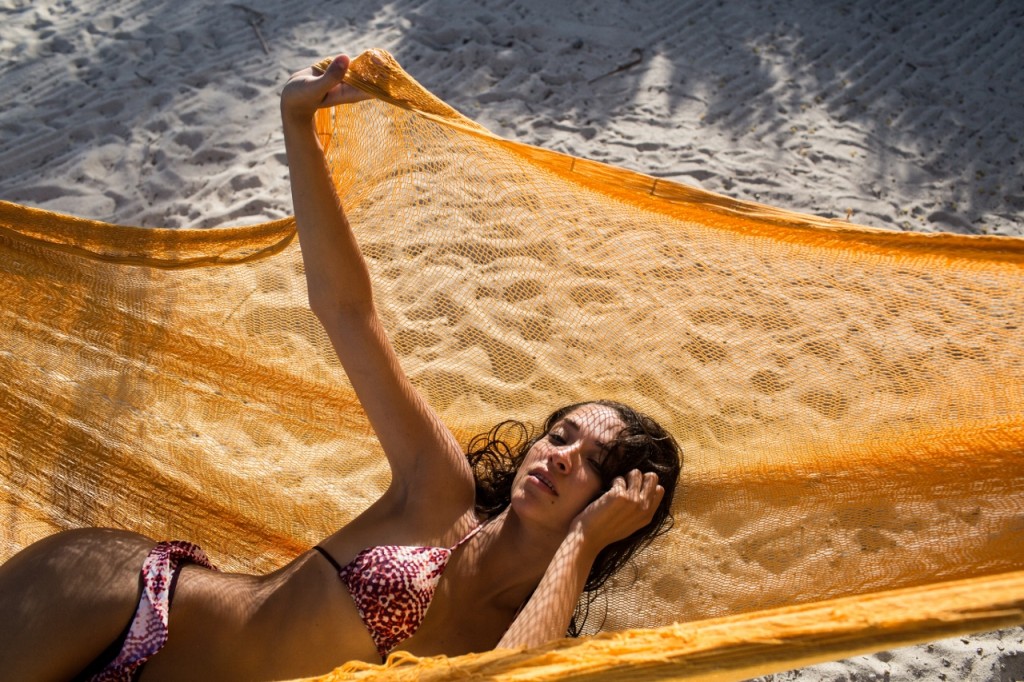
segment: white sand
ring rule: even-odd
[[[547,0],[347,2],[249,0],[247,5],[147,0],[0,1],[0,198],[113,222],[169,227],[241,224],[281,217],[291,212],[276,96],[289,72],[343,48],[352,55],[372,45],[388,48],[411,73],[439,96],[502,135],[769,204],[879,227],[1024,235],[1021,137],[1024,101],[1024,9],[1019,2],[927,0],[816,3],[809,0],[765,0],[740,3],[658,0],[642,3],[558,3]],[[1024,680],[1024,629],[1013,629],[828,664],[763,678],[779,680]]]

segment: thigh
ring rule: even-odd
[[[119,636],[133,616],[139,598],[139,577],[143,560],[156,543],[140,535],[111,529],[82,529],[60,533],[28,546],[0,567],[0,660],[4,661],[4,673],[14,679],[67,679],[77,673]]]

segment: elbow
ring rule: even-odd
[[[342,319],[365,318],[374,314],[374,305],[372,299],[363,301],[350,301],[328,296],[309,296],[309,302],[310,310],[319,321],[326,326]]]
[[[364,286],[359,283],[353,283],[326,280],[319,277],[312,277],[307,274],[307,297],[310,309],[319,320],[324,321],[339,317],[367,315],[375,311],[372,289],[368,283]]]
[[[318,297],[310,295],[308,299],[309,307],[311,311],[317,319],[323,322],[328,315],[329,311],[333,308],[332,304],[322,296]]]

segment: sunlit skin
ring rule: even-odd
[[[458,441],[405,376],[375,309],[369,274],[335,189],[313,126],[313,114],[320,107],[359,102],[368,96],[342,82],[349,59],[340,55],[323,74],[308,68],[293,75],[282,91],[281,108],[297,224],[311,308],[324,327],[386,455],[392,476],[390,488],[358,517],[319,544],[344,565],[366,547],[384,544],[450,546],[484,520],[476,517],[474,477]],[[563,636],[595,557],[608,544],[627,537],[650,522],[664,492],[655,475],[632,471],[602,492],[599,464],[623,424],[613,409],[590,403],[571,412],[532,447],[514,481],[511,504],[452,556],[421,627],[399,648],[422,656],[536,645]],[[216,679],[227,680],[285,679],[323,674],[349,660],[379,662],[378,654],[350,596],[331,564],[310,550],[273,573],[257,576],[218,573],[190,564],[182,570],[171,609],[168,644],[143,668],[142,680]],[[30,546],[0,567],[0,655],[6,675],[19,680],[68,679],[77,673],[121,633],[138,604],[138,570],[155,541],[129,532],[85,528],[57,535]],[[216,548],[206,548],[216,564]]]

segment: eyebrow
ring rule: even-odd
[[[565,417],[562,421],[572,427],[577,431],[581,430],[580,425],[576,421],[569,417]],[[600,440],[595,440],[595,444],[597,445],[600,450],[604,451],[608,449],[607,444]]]

